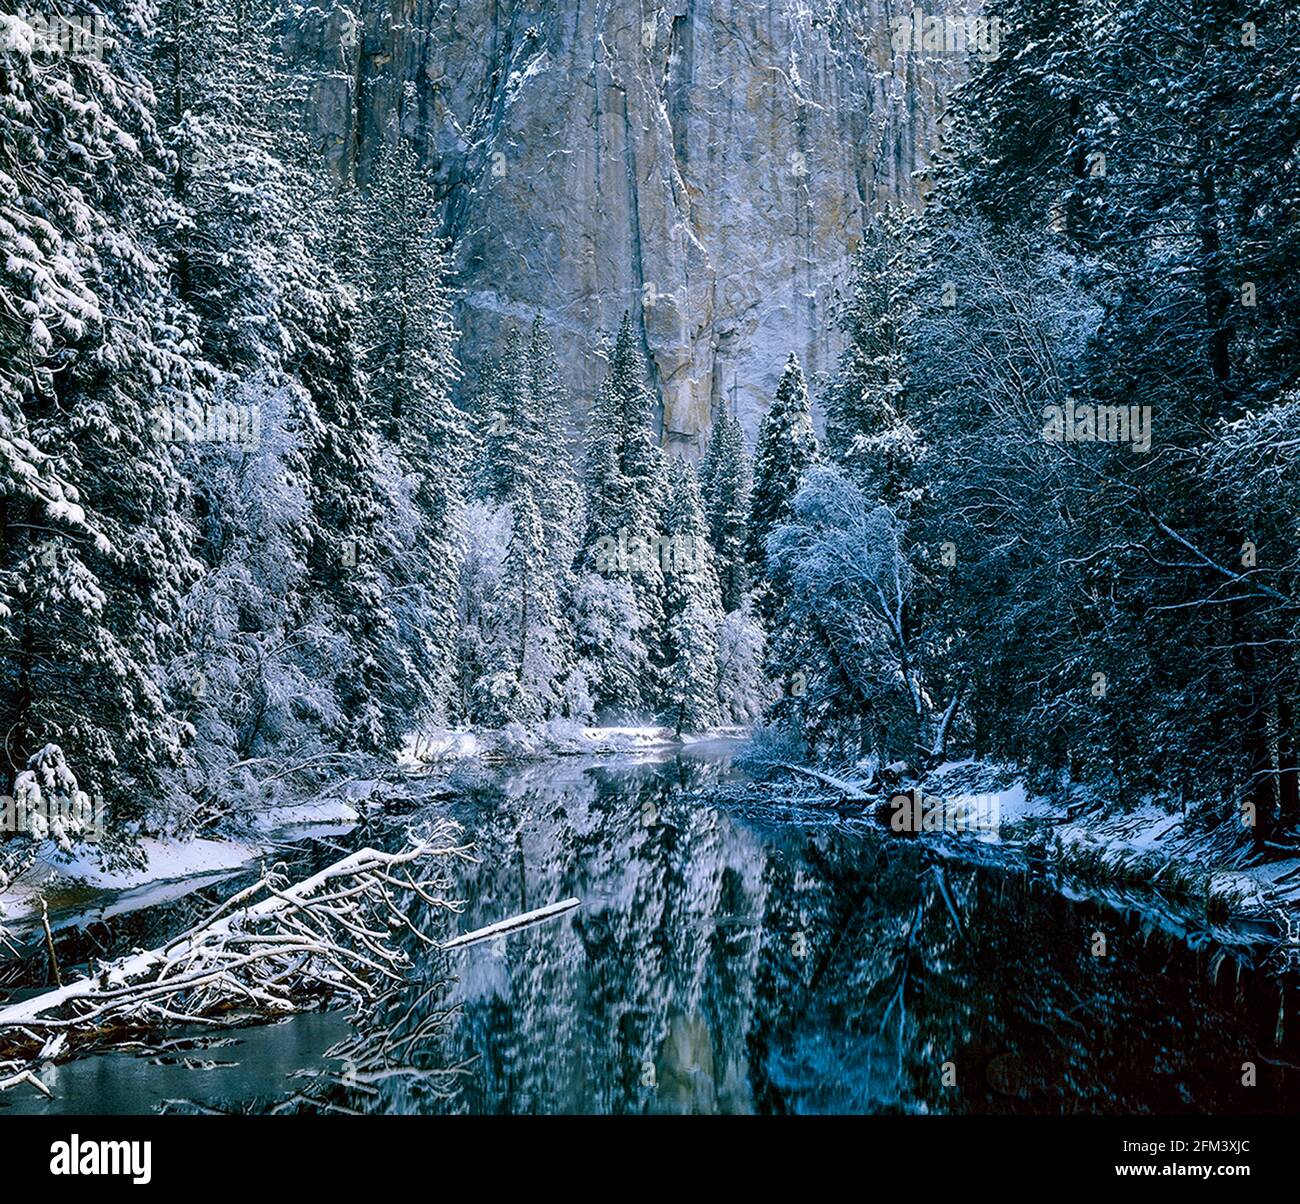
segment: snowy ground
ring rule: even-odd
[[[147,862],[141,869],[109,870],[102,868],[94,851],[86,846],[71,862],[59,860],[44,849],[34,862],[0,897],[0,922],[15,933],[32,926],[40,912],[40,901],[44,893],[66,893],[81,890],[104,893],[107,897],[101,918],[175,899],[236,872],[256,860],[260,851],[253,845],[221,840],[198,839],[186,842],[163,841],[147,837],[140,845]],[[54,927],[64,926],[57,917],[53,919]]]
[[[927,777],[925,788],[958,804],[989,791],[998,802],[1000,840],[1027,844],[1066,871],[1086,872],[1090,877],[1134,884],[1140,883],[1228,903],[1235,913],[1263,913],[1300,902],[1300,856],[1281,856],[1262,865],[1225,825],[1211,833],[1151,800],[1121,809],[1099,798],[1081,794],[1069,804],[1031,795],[1013,770],[967,761],[944,764]]]
[[[92,846],[83,846],[70,862],[55,855],[52,846],[42,850],[34,863],[0,897],[0,923],[17,933],[36,923],[43,893],[103,892],[98,905],[90,893],[88,906],[75,908],[75,914],[50,917],[54,929],[81,922],[88,912],[102,919],[177,899],[253,865],[279,841],[346,832],[357,820],[358,812],[346,802],[332,799],[275,808],[259,817],[256,827],[258,836],[249,840],[197,839],[186,841],[144,838],[139,845],[146,864],[137,869],[105,869]]]

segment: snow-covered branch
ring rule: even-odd
[[[442,819],[413,835],[410,846],[396,853],[363,848],[291,887],[273,870],[220,906],[205,921],[161,947],[94,968],[93,974],[54,990],[0,1009],[0,1055],[16,1060],[2,1086],[24,1081],[23,1061],[52,1058],[130,1030],[158,1023],[213,1023],[285,1013],[339,998],[366,1002],[402,979],[411,960],[398,941],[405,935],[432,947],[436,943],[413,924],[410,915],[418,903],[459,913],[461,904],[446,897],[451,861],[472,859],[456,824]]]

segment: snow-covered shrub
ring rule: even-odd
[[[784,724],[767,724],[754,729],[748,742],[736,759],[736,765],[759,776],[780,764],[800,764],[808,761],[808,749],[799,734]]]
[[[635,714],[640,708],[640,681],[645,665],[646,647],[642,630],[642,614],[631,582],[622,577],[608,577],[588,571],[579,577],[575,591],[575,639],[584,676],[593,696],[612,700],[624,700],[625,709],[612,702],[609,710]]]
[[[559,699],[560,717],[579,723],[591,723],[594,719],[594,703],[585,672],[581,667],[573,667],[560,684]]]
[[[747,597],[741,607],[725,615],[719,628],[717,653],[718,675],[717,687],[720,715],[722,723],[747,724],[759,718],[772,700],[772,688],[764,673],[765,635],[753,612],[751,600]]]

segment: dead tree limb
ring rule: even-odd
[[[364,848],[293,886],[273,871],[217,908],[206,920],[165,945],[98,967],[93,975],[0,1009],[0,1057],[30,1062],[49,1049],[48,1038],[61,1034],[68,1039],[57,1047],[60,1060],[93,1044],[162,1023],[218,1023],[271,1016],[341,999],[367,1003],[403,978],[411,960],[398,941],[404,935],[432,948],[437,943],[413,924],[409,915],[421,904],[459,914],[463,904],[444,896],[451,885],[450,866],[455,859],[473,860],[456,824],[442,819],[412,837],[410,847],[394,853]]]

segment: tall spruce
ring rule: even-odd
[[[749,465],[746,453],[743,429],[738,419],[721,410],[714,423],[700,475],[710,540],[716,560],[723,610],[729,613],[742,605],[748,582],[745,548],[751,486]]]
[[[406,605],[412,662],[410,707],[412,718],[444,716],[455,678],[457,580],[462,544],[460,509],[465,495],[470,437],[468,420],[452,397],[459,370],[454,351],[455,334],[447,289],[445,248],[439,233],[439,206],[432,179],[407,139],[400,138],[378,157],[369,186],[359,201],[367,238],[361,281],[364,300],[364,360],[369,382],[368,408],[402,472],[410,479],[411,498],[421,520],[409,539],[390,547],[386,570]]]
[[[667,553],[664,559],[666,684],[663,713],[679,737],[683,730],[698,731],[718,723],[718,633],[723,614],[719,584],[695,471],[686,461],[674,460],[669,473],[670,494],[664,521]]]
[[[578,561],[584,571],[605,576],[616,589],[623,591],[636,616],[631,639],[636,650],[633,689],[627,692],[624,672],[601,671],[600,664],[620,659],[621,653],[589,634],[606,630],[601,624],[578,624],[589,633],[579,648],[603,684],[596,687],[599,705],[644,713],[656,706],[662,674],[663,569],[656,553],[667,495],[665,459],[653,433],[653,398],[645,382],[645,364],[636,346],[630,317],[625,313],[610,356],[610,367],[589,414],[585,453],[585,530]],[[606,591],[588,591],[586,595],[603,597],[602,606],[613,604]]]
[[[796,355],[792,352],[787,361],[772,404],[760,425],[753,461],[753,478],[748,526],[745,537],[745,558],[756,581],[766,581],[766,544],[771,531],[790,518],[792,500],[806,471],[816,461],[818,451],[805,379]]]

